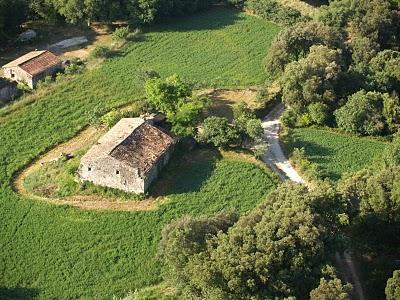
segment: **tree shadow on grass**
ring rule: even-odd
[[[152,32],[178,32],[201,31],[212,30],[217,29],[221,29],[227,26],[232,25],[243,18],[238,10],[232,8],[226,7],[217,7],[210,10],[200,12],[178,18],[172,19],[153,26],[149,26],[148,30]]]
[[[14,288],[0,287],[0,299],[5,300],[29,299],[35,299],[37,298],[39,294],[39,290],[38,289],[30,288],[16,287]]]
[[[154,197],[171,195],[172,194],[179,194],[191,192],[198,192],[207,180],[212,174],[215,169],[216,163],[222,156],[217,150],[203,147],[200,147],[190,152],[184,152],[181,150],[177,150],[174,154],[166,168],[163,169],[158,180],[151,186],[149,194]]]

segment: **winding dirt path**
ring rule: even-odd
[[[305,180],[297,172],[290,163],[288,159],[284,154],[279,141],[280,120],[279,120],[284,110],[283,104],[279,104],[273,108],[267,116],[263,119],[262,124],[264,131],[264,140],[268,145],[268,149],[262,158],[265,163],[283,180],[290,180],[297,183],[306,184]],[[359,277],[358,272],[356,268],[350,251],[346,250],[343,255],[343,257],[338,253],[335,254],[335,260],[339,268],[342,271],[345,281],[352,282],[356,293],[359,300],[365,300],[366,298]]]
[[[304,184],[305,182],[298,173],[292,166],[289,161],[285,156],[281,147],[279,139],[280,121],[279,119],[282,114],[284,110],[284,106],[282,104],[278,104],[262,121],[262,126],[264,130],[264,140],[268,145],[268,149],[262,158],[265,163],[283,180],[291,180],[291,181]]]
[[[153,199],[153,198],[139,201],[133,200],[132,201],[105,197],[97,195],[79,195],[62,198],[49,198],[35,195],[28,191],[24,186],[25,178],[34,171],[40,168],[45,163],[53,161],[59,158],[61,153],[75,154],[79,151],[88,147],[96,142],[105,131],[89,127],[70,140],[57,146],[34,161],[15,177],[13,184],[14,191],[23,196],[32,199],[39,200],[58,205],[69,205],[83,209],[96,210],[140,211],[147,211],[157,209],[159,205],[165,203],[168,199],[161,197]]]

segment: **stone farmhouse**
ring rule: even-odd
[[[58,70],[62,69],[62,62],[56,55],[49,51],[45,50],[41,51],[34,51],[30,52],[3,66],[3,72],[5,77],[13,81],[17,81],[26,83],[31,89],[35,88],[36,84],[41,80],[47,76],[52,75]]]
[[[145,120],[142,118],[123,118],[116,125],[103,136],[99,140],[82,158],[78,172],[79,176],[82,181],[88,181],[97,185],[119,189],[128,192],[141,193],[145,193],[151,184],[157,177],[162,168],[167,164],[174,149],[176,142],[176,138],[164,130],[152,124],[152,120]]]

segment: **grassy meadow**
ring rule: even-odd
[[[294,141],[286,146],[289,153],[295,148],[304,148],[306,157],[313,163],[317,164],[325,176],[336,181],[346,172],[351,172],[359,170],[371,164],[382,152],[385,146],[384,142],[379,141],[368,138],[363,138],[335,132],[328,130],[312,128],[302,128],[294,130],[293,135]]]
[[[98,106],[105,110],[142,98],[142,84],[137,75],[139,69],[154,69],[165,75],[176,73],[186,78],[211,86],[248,86],[260,84],[264,79],[262,60],[279,28],[274,24],[231,10],[221,8],[160,26],[155,26],[117,56],[106,62],[99,68],[91,70],[65,82],[58,83],[46,93],[42,92],[36,101],[0,110],[0,298],[83,299],[109,299],[113,295],[121,296],[132,290],[160,282],[159,265],[155,258],[156,250],[162,226],[174,219],[185,214],[212,214],[221,210],[234,209],[245,212],[264,199],[274,185],[274,179],[262,169],[250,163],[220,158],[216,152],[190,161],[180,168],[179,175],[170,179],[171,185],[158,189],[171,200],[156,211],[140,212],[103,212],[87,211],[20,198],[11,188],[11,182],[16,173],[33,159],[55,145],[72,137],[88,123],[87,114]]]

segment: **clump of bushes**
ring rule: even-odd
[[[256,118],[254,113],[245,103],[241,103],[234,108],[234,120],[232,124],[229,123],[227,118],[223,117],[216,117],[214,116],[206,118],[203,124],[202,130],[199,135],[199,139],[201,142],[213,144],[214,146],[219,147],[226,148],[230,146],[240,146],[252,149],[256,157],[260,157],[265,153],[266,149],[262,140],[263,130],[260,120]]]
[[[282,5],[278,1],[274,0],[247,0],[245,4],[246,8],[261,17],[272,21],[286,25],[291,25],[300,21],[306,20],[306,18],[302,16],[300,12],[292,8]],[[234,1],[235,6],[241,6],[243,5],[241,1]]]
[[[125,27],[120,27],[116,29],[115,30],[112,35],[112,39],[115,41],[119,42],[122,41],[126,41],[128,38],[130,31],[129,26],[123,26]]]
[[[108,58],[112,56],[113,52],[111,48],[106,46],[97,46],[91,51],[90,55],[91,57],[96,59],[99,58]]]

